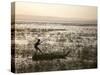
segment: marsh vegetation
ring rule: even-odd
[[[16,23],[15,26],[15,69],[17,73],[32,72],[50,71],[65,70],[83,69],[96,68],[97,66],[97,29],[96,25],[81,25],[77,24],[73,25],[62,24],[58,24],[42,23],[44,24],[38,23],[24,24]],[[57,57],[57,58],[49,60],[46,59],[46,60],[32,60],[32,58],[36,52],[35,47],[34,49],[34,45],[36,42],[37,38],[39,38],[42,42],[39,46],[39,47],[42,51],[45,54],[49,54],[48,58],[49,57]],[[59,58],[61,54],[62,55],[68,52],[69,50],[69,54],[65,57],[63,58]],[[44,55],[39,56],[42,57],[43,56],[44,58],[45,59],[45,55]],[[37,52],[38,55],[41,52]]]

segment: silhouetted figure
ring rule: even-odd
[[[39,49],[38,45],[42,44],[40,43],[40,39],[39,38],[35,44],[34,45],[35,50],[36,48],[36,53],[38,51],[42,53],[43,52]]]

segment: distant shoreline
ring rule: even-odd
[[[13,22],[10,24],[42,24],[40,25],[45,24],[59,24],[69,26],[97,26],[97,24],[84,23],[70,23],[58,22],[60,23],[56,22],[42,22],[44,21],[40,22],[36,21],[34,22],[30,22],[20,21],[16,21],[18,22]]]

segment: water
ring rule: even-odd
[[[92,68],[96,68],[97,66],[97,58],[96,60],[97,54],[97,26],[95,25],[77,25],[61,24],[41,23],[34,23],[30,24],[15,24],[15,49],[16,47],[15,54],[15,63],[16,72],[31,72],[48,71],[65,70],[82,69]],[[70,51],[69,55],[64,59],[59,58],[51,60],[44,60],[36,61],[32,60],[32,57],[33,55],[36,51],[34,47],[34,45],[39,37],[42,43],[39,46],[43,53],[56,53],[56,52],[60,53]]]

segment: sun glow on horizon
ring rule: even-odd
[[[30,3],[24,2],[16,2],[16,10],[15,8],[16,12],[16,15],[23,15],[21,14],[25,15],[38,16],[48,16],[55,17],[70,18],[75,18],[80,19],[80,18],[88,20],[96,20],[97,18],[97,7],[93,7],[92,5],[92,7],[88,6],[79,6],[71,5],[67,5],[63,4],[65,5],[51,4],[38,3],[34,3],[28,2]]]

